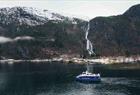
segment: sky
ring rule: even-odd
[[[13,7],[18,6],[33,7],[41,9],[45,9],[50,10],[55,12],[60,13],[64,15],[68,15],[77,17],[85,19],[91,19],[98,16],[105,16],[118,15],[123,13],[130,7],[136,4],[140,4],[140,0],[0,0],[0,7]]]

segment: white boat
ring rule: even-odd
[[[83,82],[100,82],[101,80],[100,74],[99,73],[95,74],[91,73],[87,71],[85,72],[84,72],[81,74],[77,76],[76,77],[76,81]]]

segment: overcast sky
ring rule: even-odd
[[[129,7],[136,4],[140,4],[140,0],[108,0],[0,0],[0,7],[9,7],[20,6],[35,7],[37,8],[50,10],[55,12],[60,13],[67,15],[73,15],[77,16],[81,18],[87,18],[91,19],[97,16],[105,16],[116,15],[124,13]]]

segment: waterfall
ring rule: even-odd
[[[88,21],[88,25],[85,36],[86,42],[86,48],[90,56],[93,54],[96,55],[94,51],[93,50],[93,46],[91,42],[88,38],[88,35],[90,27],[90,23]],[[92,72],[92,67],[88,62],[86,66],[87,68],[87,72]]]
[[[96,55],[94,51],[93,50],[93,46],[91,42],[88,38],[88,35],[90,27],[90,23],[88,21],[88,26],[86,31],[85,38],[87,43],[86,44],[86,48],[90,56],[92,54]]]

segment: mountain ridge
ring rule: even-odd
[[[73,23],[77,24],[76,23],[75,19],[77,19],[73,17],[69,17],[61,15],[57,13],[56,13],[46,10],[39,9],[30,7],[13,7],[11,8],[8,7],[4,8],[0,8],[0,14],[1,20],[0,18],[1,23],[6,24],[12,23],[14,22],[18,24],[36,25],[44,24],[45,23],[51,20],[52,21],[56,21],[56,23],[62,21],[66,21],[66,20],[72,23]]]

